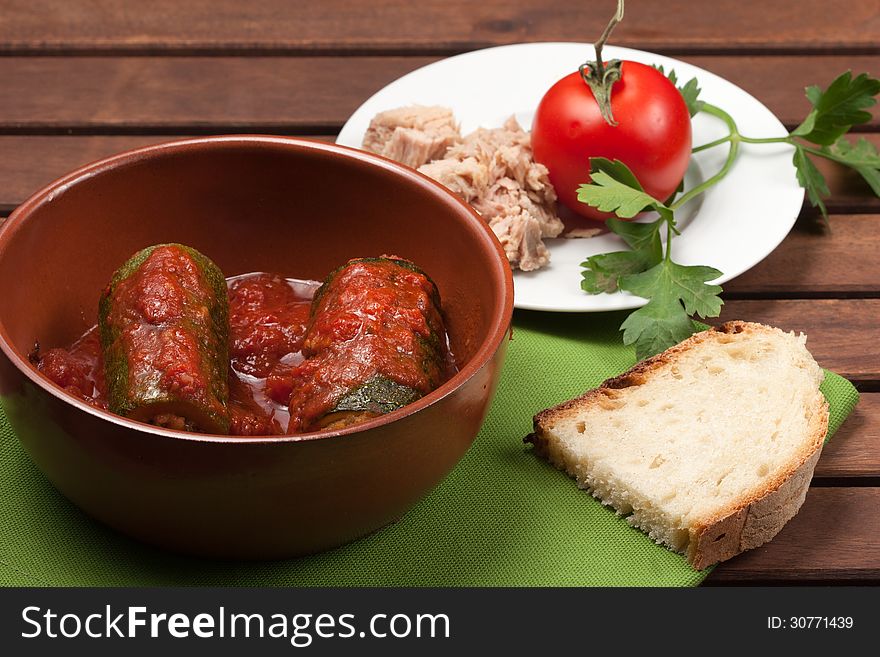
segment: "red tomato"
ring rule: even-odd
[[[603,157],[624,162],[633,172],[647,193],[662,201],[667,199],[677,188],[688,166],[692,143],[691,123],[687,107],[680,93],[664,75],[652,67],[632,61],[623,61],[620,80],[612,86],[611,109],[618,126],[611,126],[602,117],[592,91],[577,71],[561,79],[546,92],[537,109],[532,129],[532,143],[535,159],[548,168],[550,179],[562,203],[578,214],[595,219],[604,219],[611,216],[576,200],[578,186],[589,181],[589,157]]]

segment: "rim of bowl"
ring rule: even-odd
[[[71,395],[39,373],[22,354],[12,346],[5,326],[0,316],[0,351],[32,382],[50,394],[82,411],[126,428],[169,438],[199,442],[257,444],[313,441],[358,434],[400,420],[440,401],[462,386],[489,362],[508,334],[513,312],[513,276],[501,244],[488,225],[470,206],[440,184],[415,170],[378,155],[350,147],[302,138],[252,134],[234,134],[178,139],[127,150],[85,165],[55,180],[33,194],[14,210],[0,228],[0,259],[4,253],[12,236],[26,219],[43,204],[52,200],[72,187],[106,171],[123,167],[169,152],[216,146],[257,145],[285,150],[290,149],[346,158],[390,171],[397,177],[440,197],[443,202],[456,206],[469,218],[470,227],[497,257],[492,262],[494,284],[501,288],[501,297],[495,311],[490,330],[470,360],[452,377],[435,390],[416,401],[390,413],[347,428],[298,434],[259,436],[236,436],[196,433],[167,429],[135,421],[92,406]]]

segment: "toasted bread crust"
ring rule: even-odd
[[[558,405],[544,410],[534,416],[533,421],[535,433],[527,436],[527,442],[534,442],[531,438],[540,432],[556,419],[564,417],[568,411],[581,409],[597,402],[603,398],[615,399],[615,390],[641,385],[646,382],[651,374],[674,362],[677,356],[714,337],[718,334],[737,334],[745,331],[764,330],[768,328],[763,325],[738,321],[732,321],[695,334],[686,340],[657,355],[641,361],[625,372],[615,377],[606,380],[596,388],[587,391],[581,395]]]
[[[806,496],[816,463],[821,455],[821,443],[819,448],[798,467],[787,475],[777,479],[775,484],[768,485],[763,495],[755,494],[749,502],[742,501],[734,511],[691,530],[687,553],[688,559],[695,569],[700,570],[750,549],[757,547],[772,539],[799,510]]]
[[[788,467],[758,489],[744,491],[740,498],[709,518],[704,519],[690,529],[686,555],[693,567],[700,570],[771,540],[797,512],[804,501],[828,428],[828,405],[820,393],[814,401],[809,430],[809,437],[800,453],[796,454]],[[590,407],[612,403],[622,389],[643,384],[656,372],[675,363],[677,356],[708,340],[718,340],[721,334],[777,331],[764,325],[739,321],[732,321],[696,334],[664,352],[639,363],[625,373],[607,380],[597,387],[580,396],[538,413],[534,418],[534,432],[526,437],[524,441],[532,443],[537,454],[548,459],[548,448],[545,433],[558,421]]]

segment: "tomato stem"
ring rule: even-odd
[[[618,5],[616,13],[609,22],[600,37],[594,45],[597,74],[600,79],[604,78],[605,70],[604,63],[602,59],[602,49],[613,30],[619,22],[621,22],[624,16],[624,0],[618,0]]]
[[[621,60],[612,60],[606,63],[602,59],[602,49],[614,28],[624,17],[624,0],[618,0],[617,10],[600,37],[594,44],[596,61],[583,63],[578,69],[583,81],[590,87],[603,118],[609,125],[615,126],[619,123],[613,117],[610,101],[612,85],[621,78]]]

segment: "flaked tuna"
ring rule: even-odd
[[[512,116],[499,129],[480,128],[462,138],[458,132],[451,109],[413,106],[383,112],[374,118],[364,140],[365,148],[412,166],[439,182],[468,202],[487,222],[500,241],[512,267],[527,271],[535,270],[549,263],[549,253],[542,239],[560,236],[564,227],[556,212],[556,194],[550,182],[546,167],[534,161],[529,136]],[[445,139],[450,143],[441,150],[440,143]]]
[[[486,195],[489,187],[489,173],[487,168],[474,157],[465,157],[464,159],[446,158],[433,161],[418,168],[418,170],[439,182],[469,203],[473,203]]]
[[[458,126],[450,109],[436,106],[407,106],[379,113],[371,121],[363,141],[363,148],[415,168],[444,156],[449,147],[462,141]]]

